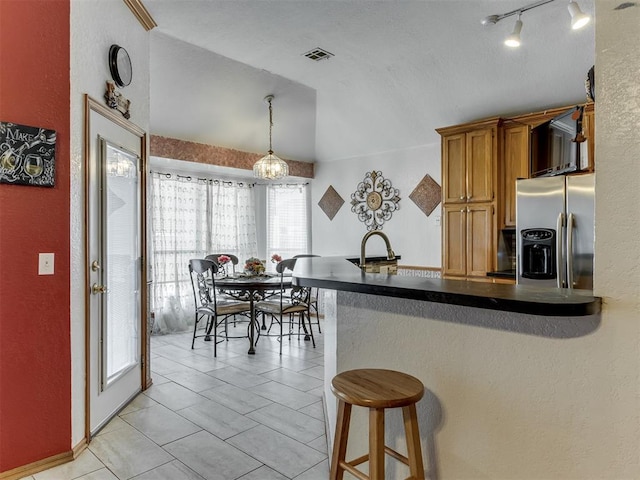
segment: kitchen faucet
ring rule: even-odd
[[[361,244],[360,268],[365,271],[365,247],[368,240],[371,236],[376,235],[382,237],[386,245],[387,251],[387,259],[391,260],[395,259],[395,254],[392,249],[389,239],[384,233],[378,230],[373,230],[366,233],[363,238]]]

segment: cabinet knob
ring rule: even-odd
[[[460,200],[465,200],[465,196],[460,196]]]

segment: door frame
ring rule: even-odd
[[[84,144],[83,152],[84,184],[84,225],[83,230],[85,261],[84,272],[85,308],[85,439],[88,444],[91,439],[90,423],[91,401],[90,387],[91,383],[90,357],[91,347],[90,336],[91,332],[90,311],[90,278],[89,237],[89,170],[91,138],[91,127],[90,122],[91,112],[99,114],[132,134],[140,139],[140,169],[141,173],[140,184],[140,214],[141,242],[140,246],[141,270],[141,296],[140,300],[141,312],[140,338],[141,366],[140,372],[141,378],[141,387],[144,392],[151,384],[149,359],[150,353],[149,342],[150,338],[148,317],[149,313],[148,302],[149,294],[148,290],[147,233],[147,189],[148,161],[147,134],[144,130],[94,99],[85,93],[84,98],[84,124],[83,128]]]

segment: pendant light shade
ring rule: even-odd
[[[571,26],[573,30],[579,29],[585,26],[590,20],[590,16],[582,12],[579,6],[574,0],[569,2],[568,9],[571,16]]]
[[[269,180],[274,180],[283,178],[289,175],[289,170],[288,165],[286,162],[275,155],[272,149],[272,130],[273,124],[272,101],[274,97],[273,95],[267,95],[264,100],[269,106],[269,147],[268,154],[263,157],[255,163],[253,167],[254,177]]]

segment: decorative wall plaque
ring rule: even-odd
[[[28,126],[7,122],[0,122],[0,183],[53,187],[55,182],[55,155],[56,131],[43,128]]]
[[[358,184],[357,189],[351,196],[352,211],[358,215],[359,220],[365,223],[368,231],[375,230],[382,230],[384,222],[390,220],[393,212],[399,208],[398,204],[400,200],[399,191],[391,186],[391,181],[383,177],[380,171],[367,172],[362,182]]]
[[[428,217],[435,208],[441,201],[441,186],[427,174],[415,188],[409,196],[409,197]]]
[[[327,189],[322,197],[318,203],[319,206],[331,221],[344,203],[344,200],[331,185]]]
[[[129,119],[130,117],[130,100],[126,99],[116,88],[114,82],[106,81],[107,88],[104,97],[108,107],[117,110],[122,114],[124,118]]]

